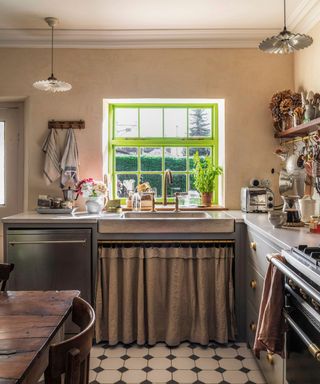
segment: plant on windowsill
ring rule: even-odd
[[[215,189],[215,177],[223,173],[222,167],[213,165],[211,157],[207,156],[202,159],[199,155],[197,151],[193,158],[194,163],[195,167],[192,171],[195,179],[194,184],[197,190],[197,191],[201,193],[201,197],[202,205],[207,207],[211,205],[212,201],[213,193]]]

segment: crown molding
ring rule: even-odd
[[[320,0],[302,0],[292,14],[290,16],[287,23],[288,25],[288,29],[294,32],[304,33],[308,33],[316,24],[320,22]]]
[[[267,36],[280,32],[274,29],[221,29],[155,30],[69,30],[57,29],[55,32],[55,48],[97,48],[116,49],[139,48],[256,48],[260,41]],[[48,29],[0,29],[0,47],[31,48],[46,48],[50,47],[50,35]]]

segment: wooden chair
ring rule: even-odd
[[[5,291],[7,281],[8,281],[10,274],[14,268],[14,264],[10,264],[2,263],[0,265],[0,291]]]
[[[76,298],[73,300],[72,311],[72,321],[80,327],[80,333],[75,336],[62,342],[50,346],[49,353],[49,364],[45,372],[45,384],[61,384],[61,375],[65,373],[64,384],[87,384],[89,381],[89,359],[94,333],[95,314],[93,309],[87,302],[80,298]]]

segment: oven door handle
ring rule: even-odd
[[[292,270],[285,265],[282,261],[275,257],[278,254],[267,254],[267,260],[271,263],[278,269],[286,276],[290,279],[300,288],[308,295],[312,298],[318,303],[320,304],[320,296],[317,290],[313,288],[310,284],[302,280],[300,276]]]
[[[292,318],[285,310],[284,312],[284,316],[287,322],[288,322],[295,332],[307,347],[312,356],[318,361],[320,362],[320,348],[314,343],[311,340],[306,334],[297,324]]]

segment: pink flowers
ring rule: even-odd
[[[105,196],[107,191],[107,188],[105,184],[101,181],[96,181],[92,178],[87,178],[82,180],[77,184],[76,188],[76,192],[80,195],[86,197],[94,197]]]

